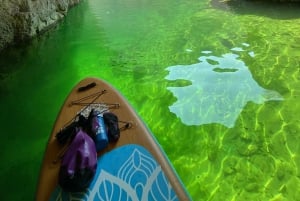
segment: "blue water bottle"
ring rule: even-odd
[[[107,130],[104,122],[103,117],[102,115],[98,114],[97,117],[98,126],[94,140],[96,147],[97,151],[100,151],[107,147],[108,143],[108,141]]]

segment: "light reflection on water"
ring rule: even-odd
[[[262,88],[254,79],[245,62],[240,59],[239,52],[245,51],[243,48],[250,46],[244,42],[241,47],[236,47],[231,49],[232,52],[224,54],[220,56],[214,56],[212,51],[202,51],[203,56],[198,57],[199,63],[188,65],[179,65],[167,67],[169,73],[165,78],[172,81],[180,79],[192,81],[192,85],[181,87],[167,87],[178,100],[169,107],[170,111],[178,116],[185,125],[198,125],[214,123],[218,123],[230,128],[232,128],[236,120],[246,104],[250,101],[260,105],[266,101],[279,101],[283,100],[282,96],[276,91]],[[250,57],[254,57],[254,52],[248,50],[247,52]]]

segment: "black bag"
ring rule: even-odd
[[[115,114],[110,112],[107,112],[103,114],[103,116],[104,122],[107,128],[107,131],[109,142],[114,142],[118,141],[118,140],[120,136],[120,129],[118,123],[118,118]]]
[[[79,114],[76,120],[71,122],[70,124],[63,128],[57,133],[55,137],[56,137],[57,141],[62,145],[66,144],[68,140],[73,138],[78,130],[76,129],[80,127],[85,129],[87,120],[83,115]]]

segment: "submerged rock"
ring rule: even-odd
[[[299,7],[300,9],[300,0],[210,0],[210,3],[213,8],[242,15],[254,15],[267,17],[275,19],[285,20],[292,19],[298,19],[300,16]]]
[[[22,41],[33,37],[55,24],[59,20],[63,18],[67,13],[69,8],[74,5],[79,3],[81,0],[0,0],[0,50],[1,50],[8,45],[18,41]]]

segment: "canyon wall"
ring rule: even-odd
[[[25,40],[31,38],[40,33],[44,31],[56,23],[66,15],[70,7],[80,2],[80,0],[0,0],[0,51],[7,46],[16,42]]]

